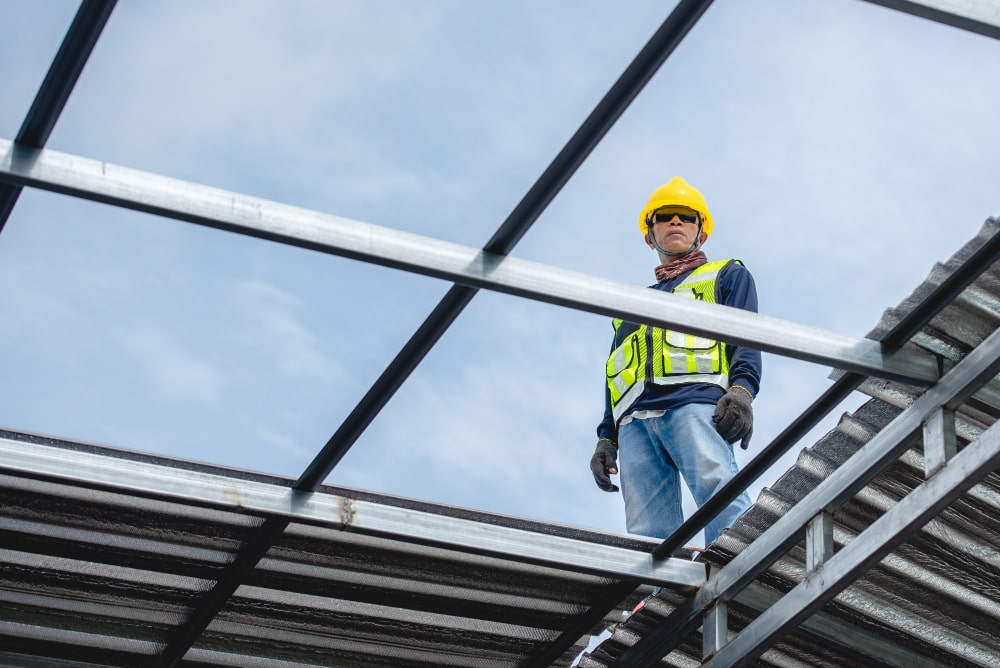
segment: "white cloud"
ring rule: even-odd
[[[343,379],[343,372],[331,356],[331,349],[323,345],[317,334],[301,317],[305,307],[300,298],[271,284],[255,279],[240,279],[226,291],[232,295],[231,307],[238,309],[238,315],[233,324],[234,330],[230,335],[234,341],[239,341],[260,364],[273,367],[280,374],[298,380],[316,377],[327,383],[335,383]]]
[[[145,385],[154,389],[163,398],[172,403],[191,402],[217,404],[223,397],[226,385],[223,374],[215,362],[197,354],[177,338],[172,332],[149,326],[139,326],[116,328],[115,337],[141,374]]]

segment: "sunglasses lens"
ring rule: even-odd
[[[677,216],[682,222],[692,224],[697,222],[697,216],[692,214],[674,213],[661,213],[654,213],[654,222],[659,223],[664,222],[668,222]]]

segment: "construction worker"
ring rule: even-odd
[[[614,319],[614,341],[606,364],[605,415],[597,429],[598,441],[590,466],[599,489],[618,492],[609,475],[620,473],[628,533],[666,539],[683,522],[681,476],[699,507],[739,471],[732,446],[738,440],[747,449],[753,427],[752,401],[758,392],[761,373],[761,355],[758,351],[702,337]],[[648,246],[659,254],[660,265],[655,268],[656,284],[650,287],[673,294],[676,298],[699,299],[757,312],[756,288],[750,272],[737,260],[708,261],[701,248],[713,231],[713,219],[702,194],[680,177],[654,190],[639,216],[639,225]],[[707,547],[750,506],[750,499],[745,491],[704,529]]]

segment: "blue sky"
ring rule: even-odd
[[[305,1],[176,0],[169,3],[120,0],[47,146],[53,149],[475,247],[486,242],[674,6],[672,2]],[[855,0],[718,0],[515,249],[512,255],[606,278],[648,285],[657,258],[642,244],[635,218],[652,189],[680,174],[705,193],[717,223],[707,255],[741,258],[757,278],[762,313],[859,337],[974,234],[987,217],[1000,214],[1000,131],[1000,42]],[[441,281],[54,195],[25,190],[0,239],[0,426],[295,477],[301,472],[450,286]],[[608,319],[482,291],[333,472],[330,483],[612,532],[625,531],[621,498],[598,491],[587,469],[602,408],[601,373],[611,331]],[[77,2],[1,0],[0,136],[13,139],[74,13]],[[827,368],[768,355],[748,461],[829,385]],[[751,490],[755,495],[795,461],[792,455]],[[802,443],[807,446],[834,424],[835,415]],[[864,400],[857,394],[841,410],[851,410]]]

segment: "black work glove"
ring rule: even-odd
[[[611,439],[602,438],[598,442],[590,463],[590,467],[597,485],[602,490],[608,492],[619,492],[619,487],[610,481],[609,474],[618,474],[617,461],[618,446]]]
[[[742,449],[747,449],[752,435],[753,425],[752,397],[749,391],[740,386],[733,385],[723,397],[718,402],[712,418],[720,435],[729,443],[733,443],[737,440],[741,440],[740,445]]]

